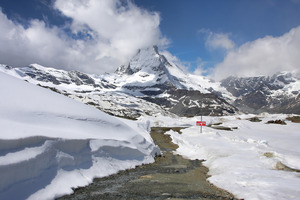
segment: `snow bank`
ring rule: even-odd
[[[261,122],[251,122],[245,119],[251,116],[235,116],[218,118],[208,117],[204,117],[204,120],[211,123],[222,122],[222,126],[233,127],[238,127],[238,130],[228,131],[217,130],[204,126],[202,135],[199,132],[199,127],[192,127],[182,130],[182,135],[172,131],[168,132],[171,136],[174,142],[179,145],[177,153],[182,155],[191,159],[206,159],[204,163],[209,169],[210,176],[209,181],[219,187],[227,190],[235,195],[239,198],[247,199],[300,199],[300,183],[299,172],[278,170],[281,163],[292,169],[300,169],[300,148],[299,144],[300,138],[300,124],[289,122],[285,125],[271,124],[266,124],[267,120],[281,119],[285,119],[287,115],[265,115]]]
[[[0,140],[0,199],[52,199],[59,196],[72,193],[72,188],[89,184],[96,177],[106,176],[121,170],[134,167],[143,163],[154,162],[153,155],[158,151],[147,131],[139,124],[125,120],[120,120],[91,107],[50,91],[14,78],[0,72],[0,90],[1,94],[0,107],[0,125],[1,129]]]

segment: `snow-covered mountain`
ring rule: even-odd
[[[108,73],[101,75],[93,75],[75,71],[67,71],[44,67],[37,64],[33,64],[23,68],[14,68],[3,65],[0,66],[1,71],[34,84],[51,89],[54,91],[95,107],[111,115],[133,119],[146,115],[156,116],[160,115],[167,116],[188,116],[188,117],[200,115],[225,115],[237,113],[238,109],[242,111],[259,113],[265,111],[273,113],[300,113],[299,93],[300,87],[300,79],[296,76],[290,73],[279,73],[269,77],[264,76],[243,78],[230,77],[220,82],[214,82],[207,78],[202,76],[193,75],[183,70],[173,62],[168,60],[163,54],[159,52],[156,46],[139,50],[129,63],[118,68],[115,73]]]
[[[141,50],[132,58],[128,65],[119,67],[115,73],[100,75],[91,75],[75,71],[67,72],[67,71],[44,67],[37,64],[33,64],[23,68],[14,68],[3,65],[0,67],[0,71],[4,72],[27,81],[52,90],[93,106],[107,113],[117,116],[135,119],[142,115],[161,115],[170,116],[177,115],[181,116],[210,115],[225,115],[237,112],[237,109],[228,103],[233,97],[225,88],[220,86],[220,83],[215,83],[204,77],[192,75],[182,70],[175,64],[167,60],[166,57],[160,54],[155,46],[153,47]]]
[[[272,76],[246,77],[229,77],[223,80],[222,84],[236,99],[233,104],[240,109],[247,112],[254,113],[266,112],[273,113],[291,113],[300,114],[300,78],[296,75],[291,73],[285,72],[280,72],[282,73],[277,73]]]
[[[158,47],[154,46],[149,48],[140,50],[138,52],[130,61],[128,65],[124,65],[118,68],[115,74],[111,74],[111,79],[114,78],[114,84],[126,89],[133,91],[137,91],[141,93],[141,95],[149,95],[156,96],[160,94],[166,93],[166,90],[174,90],[178,89],[191,90],[196,90],[202,93],[206,94],[214,92],[219,92],[220,96],[232,98],[232,94],[228,93],[226,89],[220,86],[220,83],[214,82],[207,78],[203,76],[199,76],[193,75],[188,72],[183,70],[174,63],[167,60],[163,54],[159,53],[157,48]]]

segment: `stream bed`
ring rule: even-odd
[[[163,133],[172,130],[180,133],[181,127],[164,128],[162,127],[152,127],[151,131],[151,135],[154,141],[160,148],[163,153],[163,156],[157,156],[154,163],[139,166],[134,169],[129,169],[107,177],[99,178],[94,179],[93,183],[85,187],[74,189],[74,193],[72,195],[68,195],[58,198],[60,200],[65,200],[70,199],[74,200],[89,199],[111,199],[115,200],[132,199],[204,199],[235,199],[233,195],[225,191],[214,186],[207,181],[208,174],[207,176],[208,169],[202,165],[202,160],[188,160],[179,155],[174,155],[173,153],[178,147],[176,144],[172,143],[171,138]]]

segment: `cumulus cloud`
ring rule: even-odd
[[[22,25],[14,23],[10,20],[0,11],[0,27],[1,31],[0,40],[0,59],[1,63],[5,64],[9,64],[15,66],[22,66],[33,63],[39,63],[53,66],[62,65],[66,65],[71,58],[75,60],[79,58],[75,55],[79,51],[71,49],[77,44],[74,42],[72,43],[65,38],[58,35],[64,35],[57,27],[49,28],[46,27],[44,22],[36,20],[32,20],[29,25],[29,26],[26,30]]]
[[[117,0],[56,0],[53,7],[71,19],[71,23],[67,24],[63,27],[52,26],[50,27],[40,20],[32,20],[26,28],[20,24],[16,23],[9,19],[0,11],[0,28],[1,32],[0,39],[0,63],[16,66],[23,66],[32,63],[38,63],[47,66],[62,68],[69,70],[79,70],[91,73],[100,73],[113,71],[120,65],[125,63],[136,53],[137,49],[155,45],[163,46],[168,44],[168,40],[162,36],[159,28],[160,20],[158,13],[144,10],[134,5],[131,1]],[[71,30],[72,34],[64,32],[65,28]]]
[[[193,74],[202,76],[206,75],[210,72],[210,68],[206,68],[205,66],[209,63],[207,61],[203,61],[199,56],[196,61],[197,67],[194,69]]]
[[[235,48],[235,42],[232,40],[230,38],[231,33],[214,32],[209,29],[208,29],[203,28],[198,30],[198,35],[202,38],[203,38],[206,50],[208,50],[213,56],[216,60],[211,61],[204,60],[199,57],[197,58],[196,63],[196,67],[193,72],[193,74],[198,75],[203,75],[205,76],[212,73],[212,66],[214,66],[217,60],[221,60],[227,53]]]
[[[201,29],[197,32],[205,35],[205,44],[208,49],[213,50],[222,49],[226,50],[230,50],[234,48],[235,47],[235,43],[229,38],[230,33],[217,33],[213,32],[208,29]]]
[[[212,75],[213,79],[219,80],[227,77],[231,75],[240,76],[249,76],[268,75],[272,75],[277,72],[282,71],[293,71],[299,74],[300,62],[300,58],[299,54],[300,50],[300,26],[292,29],[285,34],[279,37],[266,36],[266,37],[258,39],[254,41],[246,43],[237,48],[230,50],[225,57],[223,62],[216,65]]]
[[[221,49],[229,50],[234,48],[235,46],[234,42],[230,39],[229,38],[229,34],[219,33],[210,33],[210,34],[206,42],[206,44],[209,48],[214,49],[223,48]]]

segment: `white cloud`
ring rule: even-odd
[[[235,43],[230,39],[229,38],[229,34],[219,33],[213,33],[211,32],[208,37],[206,41],[206,46],[209,48],[213,49],[217,49],[221,48],[227,50],[233,49],[235,47]]]
[[[201,76],[203,76],[204,73],[206,73],[206,69],[205,71],[202,66],[199,66],[196,68],[195,69],[193,72],[193,74]]]
[[[100,73],[114,71],[118,66],[127,62],[130,57],[134,55],[139,48],[144,48],[153,45],[167,45],[168,40],[162,36],[159,28],[160,18],[156,12],[149,12],[138,7],[129,1],[119,0],[56,0],[54,7],[64,15],[72,19],[71,24],[65,24],[72,32],[71,33],[86,36],[75,39],[64,32],[62,28],[54,26],[50,27],[46,26],[44,22],[39,20],[33,20],[29,22],[29,27],[25,28],[21,25],[13,22],[9,19],[0,11],[0,63],[16,66],[23,66],[32,63],[38,63],[47,66],[62,68],[70,70],[72,69],[79,70],[91,73]]]
[[[300,25],[287,33],[279,37],[275,37],[269,36],[264,37],[251,42],[248,42],[239,47],[228,52],[224,59],[222,63],[216,65],[214,70],[212,74],[212,77],[217,80],[224,78],[231,75],[242,76],[272,75],[277,72],[282,71],[292,71],[299,72],[300,64]]]
[[[230,34],[231,33],[217,33],[213,32],[208,29],[203,29],[205,28],[198,30],[199,35],[200,34],[203,34],[205,39],[205,43],[206,47],[210,50],[215,50],[219,49],[230,50],[234,48],[235,47],[235,43],[229,38]]]
[[[195,63],[196,63],[196,66],[192,73],[193,74],[201,76],[205,75],[207,73],[207,69],[205,69],[205,64],[206,66],[207,62],[202,60],[202,58],[198,57],[197,58],[197,59]]]

